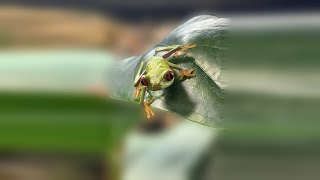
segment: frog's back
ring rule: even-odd
[[[155,69],[167,69],[171,68],[167,65],[166,60],[161,57],[158,57],[154,56],[147,62],[146,67],[146,71],[149,72],[154,70]]]

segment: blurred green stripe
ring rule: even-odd
[[[73,151],[77,152],[86,151],[104,151],[112,149],[113,147],[133,124],[141,119],[138,112],[134,107],[120,102],[112,101],[97,97],[71,94],[51,94],[5,93],[1,92],[0,97],[0,150],[34,150],[57,151]]]

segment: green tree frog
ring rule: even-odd
[[[152,95],[152,91],[156,91],[164,89],[170,86],[174,81],[174,73],[172,69],[179,70],[179,78],[181,81],[185,77],[191,78],[195,76],[193,67],[192,69],[185,70],[181,67],[175,64],[170,62],[166,59],[173,55],[174,59],[175,58],[179,57],[179,54],[187,55],[187,51],[192,48],[197,46],[193,44],[188,44],[186,45],[174,45],[170,46],[162,47],[155,49],[155,53],[163,51],[169,51],[160,57],[154,55],[149,61],[145,62],[141,62],[138,70],[134,78],[134,87],[136,87],[136,90],[134,94],[135,100],[140,103],[147,114],[147,119],[155,115],[150,107],[150,106],[154,101],[155,99]],[[148,96],[146,96],[146,92],[148,92]]]

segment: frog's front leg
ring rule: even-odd
[[[195,69],[193,68],[185,70],[180,66],[175,64],[168,61],[167,62],[168,66],[172,68],[177,69],[179,72],[179,79],[182,80],[183,80],[184,77],[194,77],[197,75],[193,73],[195,72],[194,71]]]
[[[145,74],[145,71],[142,71],[142,70],[144,66],[144,62],[141,62],[138,70],[134,78],[134,87],[136,87],[136,89],[134,95],[135,98],[138,98],[139,95],[142,87],[142,85],[140,81],[141,76]]]
[[[179,46],[181,47],[179,48],[175,51],[175,52],[173,56],[175,57],[173,58],[177,58],[179,57],[179,53],[181,53],[185,56],[187,56],[188,50],[193,48],[197,46],[194,44],[189,43],[189,44]]]
[[[147,114],[147,116],[148,120],[151,116],[154,116],[154,114],[150,106],[154,101],[155,100],[150,93],[149,92],[149,96],[151,96],[151,97],[146,98],[146,101],[145,99],[147,88],[146,86],[143,86],[141,90],[140,99],[140,103],[143,107],[143,108]]]
[[[165,51],[169,51],[177,48],[181,46],[179,45],[172,45],[164,47],[159,47],[155,49],[156,54],[158,52]]]
[[[178,58],[179,57],[179,53],[181,53],[185,56],[187,56],[187,54],[188,50],[193,48],[197,46],[194,44],[188,43],[190,44],[182,45],[175,45],[164,47],[157,48],[155,51],[156,51],[156,53],[160,51],[170,51],[168,52],[162,56],[165,60],[166,59],[172,55],[172,53],[174,58]]]
[[[145,71],[142,71],[144,66],[144,62],[142,61],[140,64],[139,68],[134,78],[134,87],[137,87],[139,85],[141,76],[145,74]]]

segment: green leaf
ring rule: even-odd
[[[221,71],[223,56],[226,46],[226,36],[228,25],[228,20],[223,18],[219,18],[209,15],[203,15],[192,18],[174,30],[159,44],[145,54],[141,56],[132,57],[121,61],[117,68],[112,70],[112,75],[108,76],[112,83],[113,90],[112,97],[116,99],[123,100],[133,101],[133,96],[135,89],[133,85],[133,78],[136,73],[141,61],[147,62],[155,54],[155,48],[163,46],[179,44],[181,45],[190,43],[198,45],[189,51],[188,57],[182,57],[175,59],[169,58],[170,61],[187,69],[191,68],[195,68],[196,77],[181,81],[176,79],[173,85],[162,91],[155,92],[157,99],[151,106],[163,110],[173,112],[192,121],[209,126],[217,127],[221,121],[222,94],[223,86],[221,78]]]

